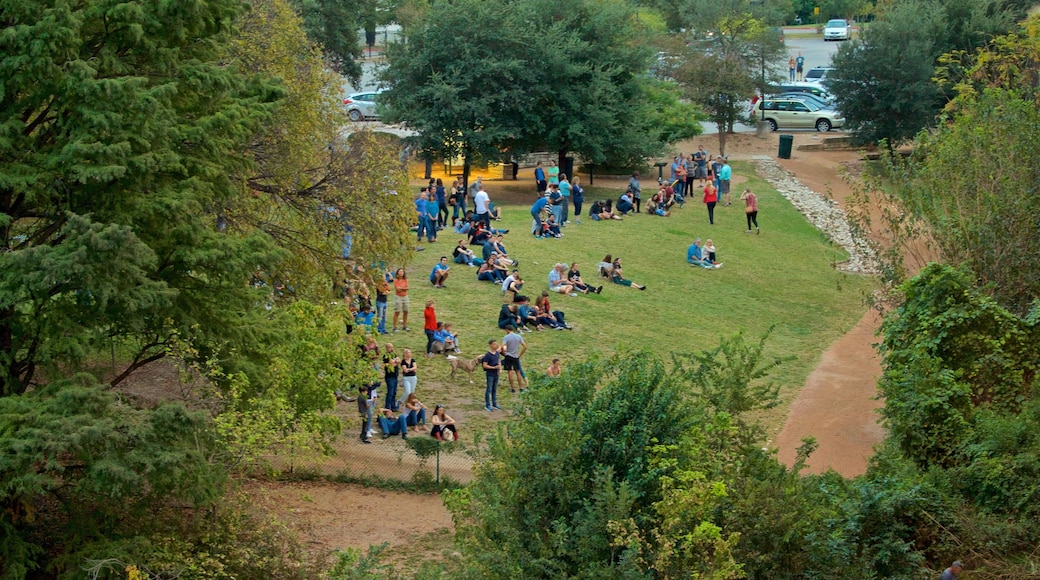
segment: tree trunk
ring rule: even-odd
[[[727,133],[724,131],[720,131],[718,135],[719,139],[719,147],[720,155],[725,155],[725,151],[727,138]]]

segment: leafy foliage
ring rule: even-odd
[[[547,148],[558,153],[561,165],[568,152],[578,152],[591,162],[642,157],[660,149],[660,129],[650,125],[643,73],[648,69],[650,50],[640,43],[632,6],[620,1],[572,3],[565,5],[544,0],[433,2],[421,23],[410,26],[408,43],[391,45],[381,79],[389,88],[384,94],[388,118],[406,122],[420,132],[419,145],[425,153],[445,158],[464,157],[466,176],[470,164],[480,161],[498,162],[506,151],[525,151]]]
[[[725,485],[716,479],[725,469],[721,468],[747,450],[741,443],[741,415],[776,400],[755,385],[770,365],[760,363],[760,346],[749,347],[737,337],[695,359],[696,377],[679,367],[669,370],[648,352],[628,353],[605,361],[593,360],[570,368],[564,376],[533,385],[516,421],[490,441],[491,460],[481,467],[476,480],[468,489],[452,492],[446,500],[455,518],[458,536],[474,575],[481,576],[492,570],[507,577],[552,577],[577,575],[589,577],[627,577],[666,576],[681,570],[688,574],[719,578],[742,577],[731,553],[737,537],[712,524],[714,510],[726,495]],[[714,395],[714,406],[690,395],[692,385]],[[763,393],[764,399],[753,405],[743,395]],[[745,394],[723,398],[721,391],[731,389]]]
[[[128,368],[113,379],[118,382],[134,368],[163,356],[165,346],[175,333],[194,336],[201,343],[241,342],[244,337],[235,331],[250,296],[242,275],[253,265],[274,259],[273,249],[262,237],[219,235],[207,211],[238,193],[230,176],[248,164],[238,150],[268,117],[277,94],[271,86],[214,62],[240,6],[235,2],[215,0],[194,5],[114,5],[92,2],[73,5],[23,1],[4,13],[10,25],[0,41],[5,90],[0,106],[0,246],[8,250],[0,255],[1,285],[18,290],[0,297],[0,393],[19,394],[33,383],[40,368],[52,368],[56,359],[75,364],[83,360],[86,349],[115,340],[132,353]],[[49,338],[72,328],[81,329],[52,344]]]
[[[883,412],[893,437],[907,456],[923,465],[938,464],[948,466],[960,450],[961,442],[969,436],[975,407],[986,407],[998,412],[1018,413],[1025,398],[1032,395],[1036,371],[1035,330],[973,288],[969,274],[946,266],[932,265],[904,286],[905,303],[885,322],[882,352],[885,356],[885,373],[879,386],[887,404]]]
[[[934,126],[935,118],[945,101],[933,79],[940,56],[951,51],[973,51],[994,36],[1008,31],[1013,23],[1011,13],[995,0],[938,2],[931,0],[907,0],[888,4],[879,14],[878,20],[863,30],[860,37],[842,45],[833,59],[835,68],[825,81],[856,140],[869,143],[884,141],[894,146],[911,138],[924,128]]]

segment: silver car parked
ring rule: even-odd
[[[767,98],[758,101],[755,107],[755,115],[758,120],[766,122],[773,132],[781,128],[814,128],[818,131],[823,132],[829,131],[833,128],[841,128],[845,120],[836,111],[822,108],[813,103],[793,98]]]
[[[375,91],[371,92],[352,93],[343,101],[350,119],[355,122],[370,119],[379,119],[380,115],[377,111],[377,106],[378,98],[382,91]]]

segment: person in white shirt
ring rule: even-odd
[[[488,228],[490,228],[491,217],[489,211],[490,199],[488,195],[484,190],[483,185],[478,183],[478,193],[474,196],[475,214],[477,219],[483,221]]]

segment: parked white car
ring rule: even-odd
[[[851,28],[847,20],[841,19],[833,19],[828,21],[824,29],[824,41],[836,40],[847,40],[850,38]]]

